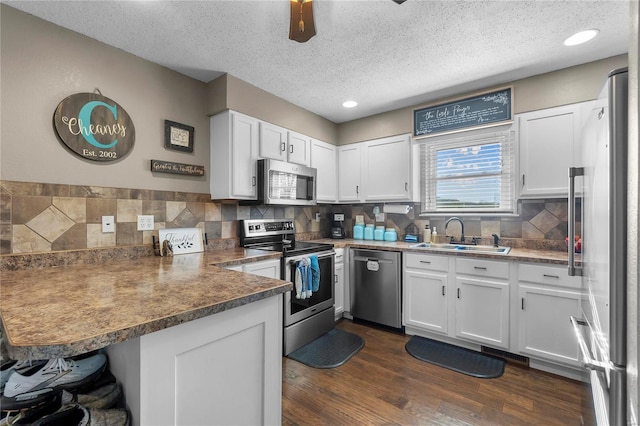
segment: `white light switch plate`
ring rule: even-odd
[[[154,216],[152,215],[138,215],[137,218],[137,230],[140,231],[154,230]]]
[[[105,233],[114,233],[115,231],[115,225],[114,216],[102,216],[102,232]]]

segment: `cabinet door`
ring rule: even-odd
[[[574,316],[579,317],[581,312],[581,294],[575,291],[555,289],[551,287],[539,287],[520,284],[519,289],[520,302],[519,325],[519,351],[524,354],[574,366],[579,366],[579,349],[569,317]]]
[[[518,119],[520,152],[519,156],[520,174],[520,195],[524,197],[556,196],[566,197],[568,193],[568,167],[573,166],[578,153],[582,111],[592,103],[580,103],[521,114]]]
[[[287,140],[287,130],[281,127],[265,122],[260,122],[259,154],[259,158],[266,158],[284,161],[286,160]]]
[[[334,302],[336,319],[341,318],[344,311],[344,291],[345,293],[344,284],[344,263],[335,263],[335,273]]]
[[[289,162],[306,166],[310,166],[310,147],[311,145],[310,138],[301,134],[290,131],[288,132],[287,161]]]
[[[361,148],[359,144],[353,144],[339,147],[339,171],[338,176],[339,180],[338,189],[339,202],[359,202],[361,189]]]
[[[456,336],[496,348],[509,349],[509,283],[505,282],[479,279],[457,276],[456,281]]]
[[[443,334],[447,334],[447,323],[448,319],[447,310],[447,291],[448,281],[446,273],[408,270],[404,274],[405,280],[403,284],[404,288],[404,326],[414,326],[422,329],[439,332]]]
[[[316,184],[317,196],[317,202],[335,202],[337,198],[337,147],[317,140],[311,140],[311,167],[317,168],[317,180]]]
[[[254,199],[257,197],[256,186],[257,182],[256,167],[258,136],[258,120],[242,115],[232,114],[232,133],[231,148],[232,156],[231,160],[232,166],[231,175],[232,183],[231,187],[232,197]]]
[[[410,200],[411,170],[411,148],[409,135],[402,135],[366,142],[364,147],[362,172],[363,178],[362,182],[364,190],[364,201],[383,201]]]
[[[245,264],[243,267],[244,272],[266,277],[271,278],[280,279],[280,260],[268,260],[258,262]]]

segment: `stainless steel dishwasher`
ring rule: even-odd
[[[354,318],[373,322],[395,328],[401,328],[401,254],[397,252],[359,249],[352,249],[352,253],[350,265],[350,281],[351,313]]]

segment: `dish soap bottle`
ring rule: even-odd
[[[431,243],[437,243],[437,232],[436,227],[434,227],[431,233]]]
[[[430,225],[425,225],[425,229],[423,231],[423,242],[428,243],[432,242],[431,241],[431,230],[429,226]]]

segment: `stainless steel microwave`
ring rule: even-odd
[[[296,164],[270,159],[261,159],[257,161],[258,189],[258,203],[269,205],[316,205],[316,193],[317,169]]]

